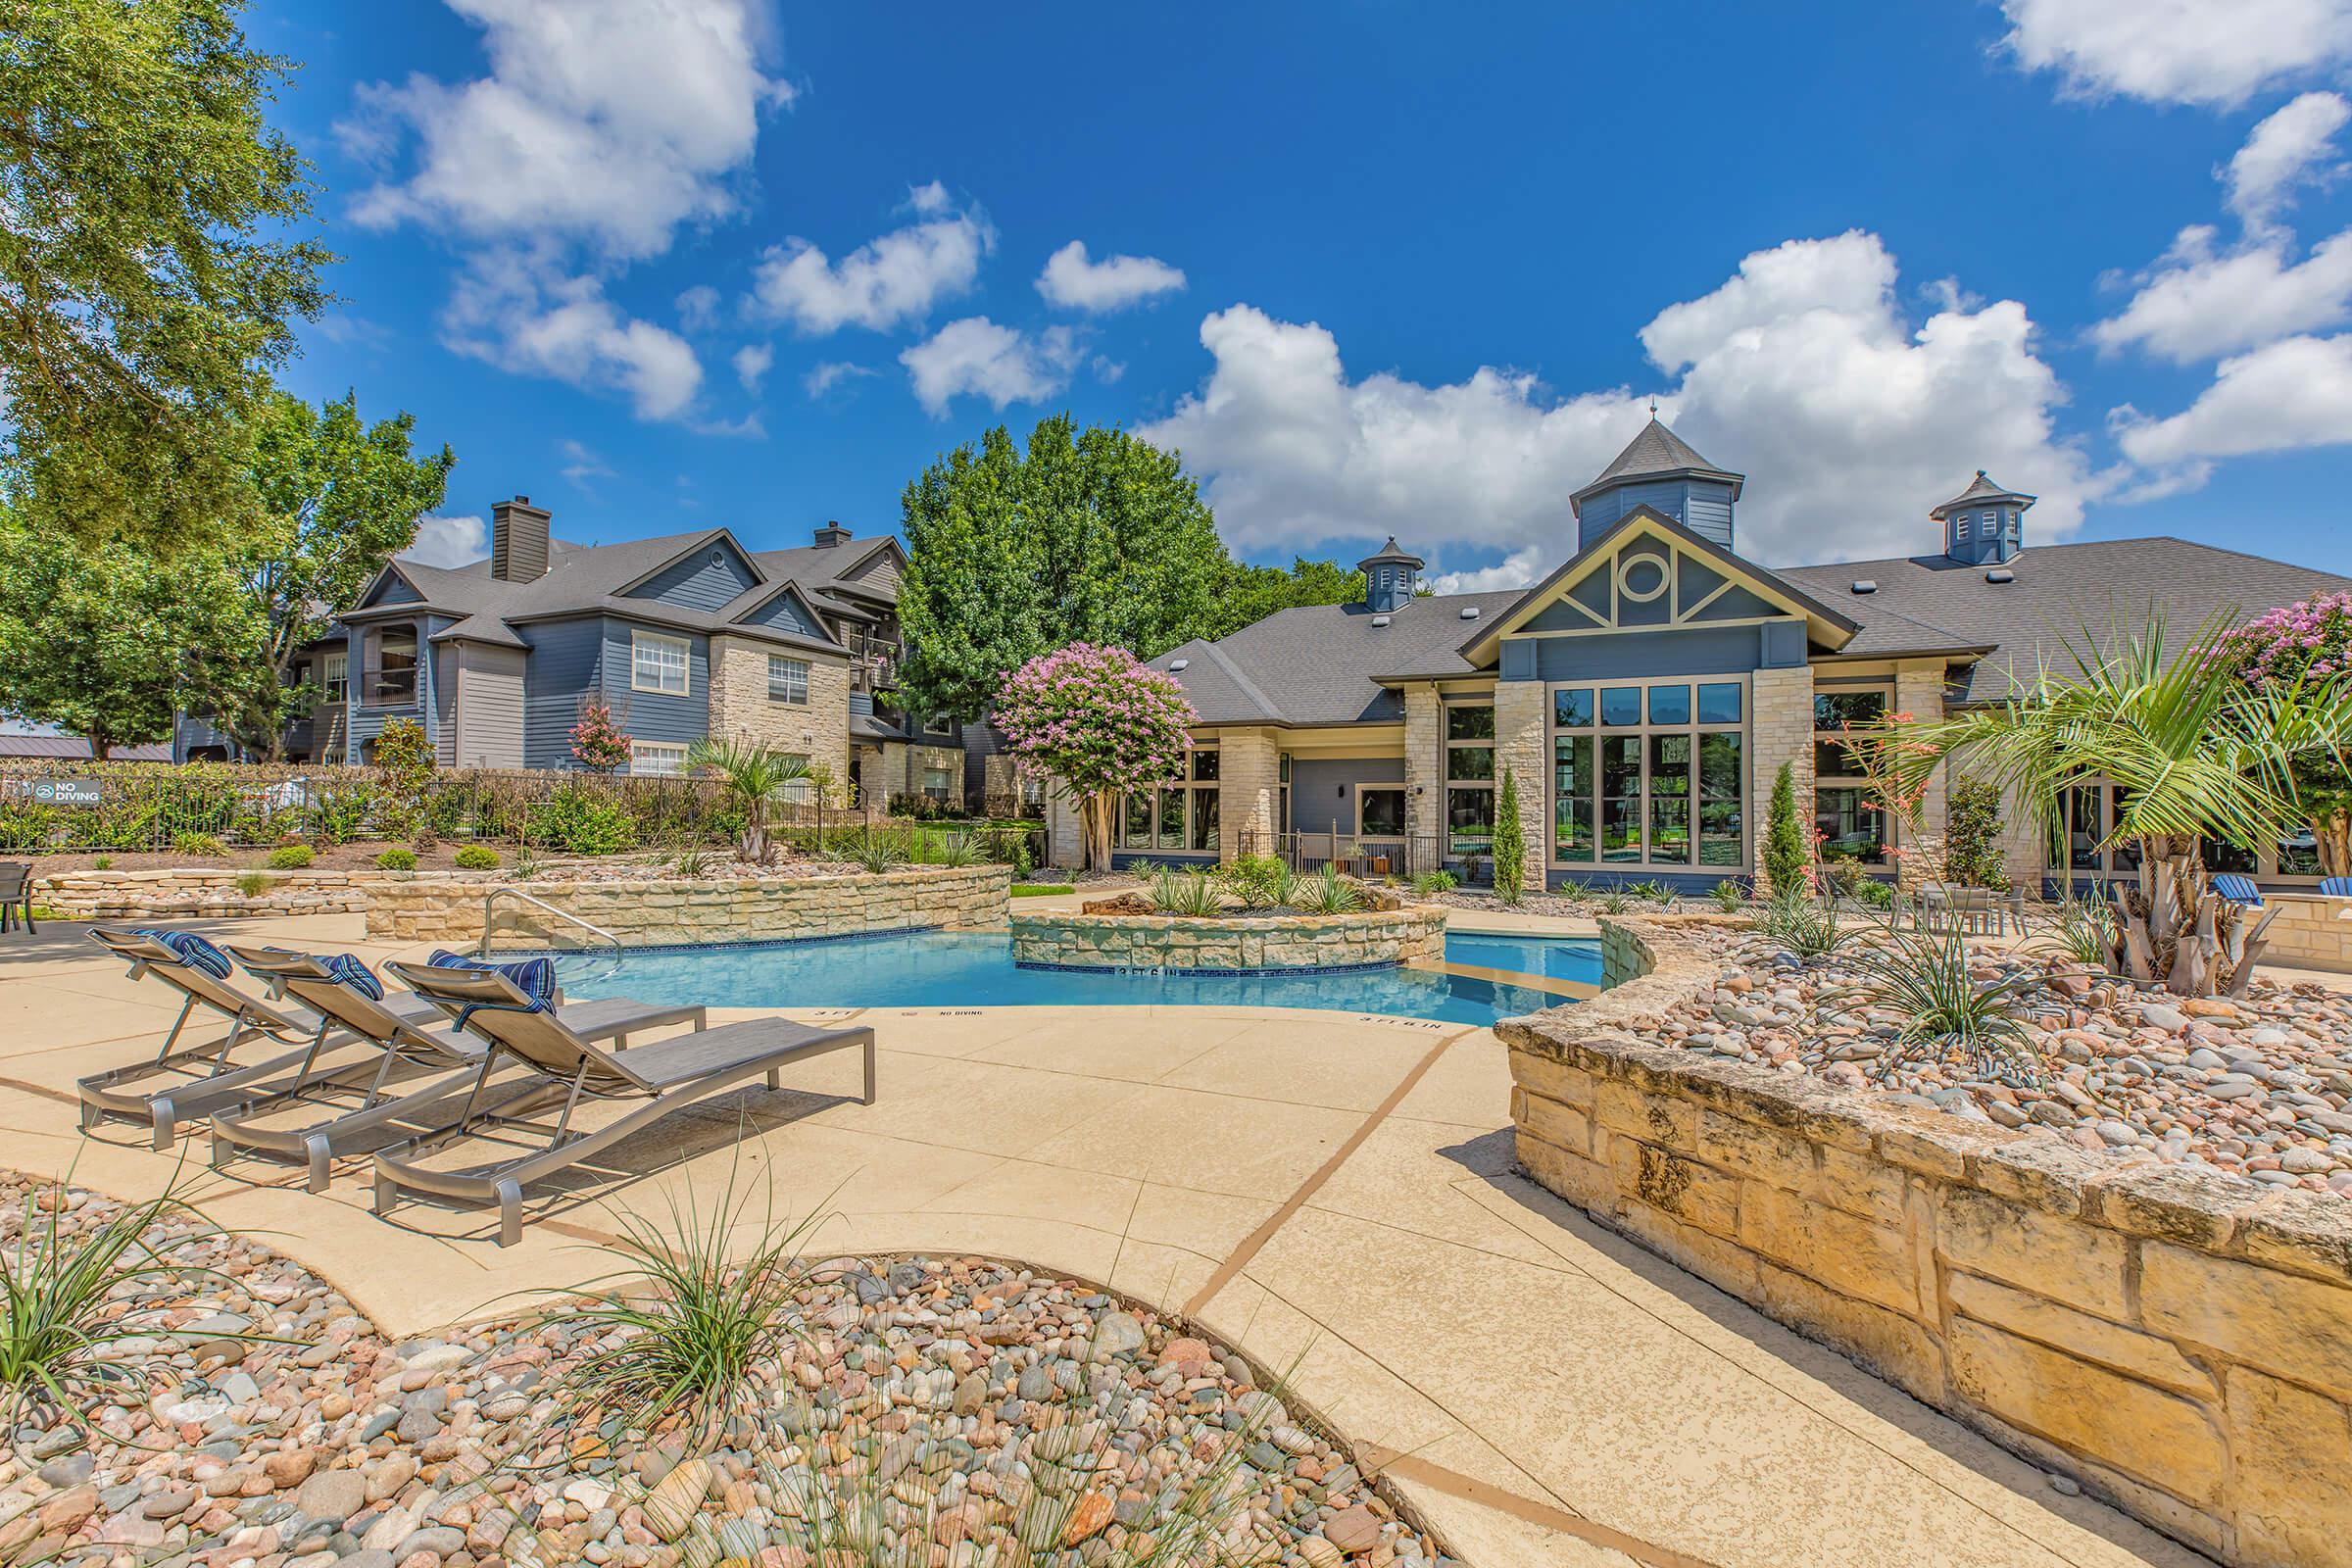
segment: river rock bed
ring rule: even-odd
[[[1713,984],[1665,1012],[1653,1025],[1655,1041],[1819,1078],[1841,1087],[1905,1096],[1958,1115],[2064,1140],[2086,1150],[2202,1162],[2263,1183],[2352,1197],[2352,997],[2310,981],[2284,986],[2258,979],[2235,1000],[2187,999],[2138,990],[2057,958],[2017,950],[1973,950],[1972,977],[1983,985],[2025,975],[2026,1041],[2042,1069],[2038,1086],[1978,1075],[1973,1061],[1895,1051],[1903,1015],[1869,1001],[1862,977],[1833,956],[1808,962],[1760,938],[1693,930],[1685,934],[1720,952],[1724,963]]]
[[[597,1343],[573,1329],[521,1317],[411,1341],[386,1341],[334,1288],[253,1239],[215,1233],[191,1214],[166,1220],[141,1239],[174,1273],[122,1297],[141,1336],[113,1352],[144,1385],[98,1403],[94,1428],[37,1416],[19,1426],[0,1465],[0,1563],[66,1561],[124,1568],[554,1568],[565,1564],[812,1568],[806,1518],[839,1504],[876,1509],[889,1531],[932,1531],[930,1562],[954,1568],[1115,1566],[1148,1547],[1159,1501],[1207,1477],[1230,1488],[1224,1539],[1240,1560],[1307,1568],[1440,1568],[1454,1561],[1396,1513],[1334,1444],[1295,1417],[1237,1355],[1086,1285],[977,1257],[834,1258],[795,1298],[801,1336],[761,1376],[756,1397],[710,1447],[674,1438],[640,1444],[554,1418],[566,1365]],[[118,1211],[108,1199],[0,1177],[0,1249],[22,1245],[27,1194],[72,1233]]]

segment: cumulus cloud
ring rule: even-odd
[[[457,567],[481,559],[488,554],[488,532],[483,518],[477,515],[427,515],[418,519],[417,533],[409,548],[399,553],[399,559],[432,566]]]
[[[544,254],[490,249],[477,255],[460,279],[443,318],[443,340],[452,350],[507,369],[550,377],[591,390],[620,392],[629,397],[640,418],[664,419],[679,416],[691,406],[702,385],[702,367],[685,339],[652,322],[630,317],[606,297],[599,277],[568,275]]]
[[[717,288],[708,284],[696,284],[680,292],[675,300],[681,325],[692,332],[706,330],[717,324],[721,297]]]
[[[2340,0],[2002,0],[2010,27],[2002,45],[2024,68],[2064,73],[2070,91],[2086,95],[2122,94],[2153,102],[2228,106],[2237,104],[2259,90],[2305,77],[2352,60],[2352,14]]]
[[[1159,295],[1183,290],[1186,280],[1182,270],[1155,258],[1114,255],[1098,262],[1090,260],[1086,244],[1074,239],[1051,255],[1034,286],[1053,305],[1097,314],[1118,311]]]
[[[347,150],[388,164],[414,144],[413,166],[362,192],[352,213],[371,227],[415,220],[481,238],[528,232],[576,238],[614,258],[660,255],[680,223],[722,217],[737,206],[728,176],[751,158],[762,113],[791,99],[791,88],[761,69],[763,10],[752,0],[570,0],[559,7],[532,0],[449,0],[453,9],[482,29],[489,75],[457,83],[414,74],[405,82],[368,84],[340,130]]]
[[[943,187],[935,182],[912,191],[907,205],[921,220],[867,241],[836,263],[810,241],[796,236],[766,251],[757,266],[747,309],[759,318],[789,322],[805,334],[825,335],[851,324],[880,331],[926,318],[936,302],[968,292],[995,240],[994,230],[977,209],[956,210]]]
[[[1014,402],[1035,402],[1063,390],[1081,354],[1070,328],[1055,326],[1034,336],[994,322],[984,316],[950,321],[929,339],[903,352],[898,358],[907,368],[916,399],[935,416],[944,416],[954,396],[979,394],[1000,410]]]
[[[1542,545],[1531,545],[1508,556],[1500,563],[1485,567],[1439,573],[1427,579],[1434,592],[1446,595],[1496,591],[1531,586],[1559,562],[1547,556]]]
[[[1719,290],[1662,311],[1641,333],[1651,359],[1678,382],[1660,414],[1709,458],[1750,475],[1739,512],[1740,549],[1767,561],[1827,560],[1926,548],[1934,535],[1926,509],[1955,492],[1977,466],[2043,499],[2034,515],[2038,538],[2062,537],[2078,527],[2084,500],[2113,484],[2053,429],[2064,388],[2035,352],[2034,323],[2015,301],[1966,308],[1956,295],[1915,327],[1896,305],[1896,263],[1874,234],[1851,233],[1752,254]],[[1624,387],[1556,395],[1530,373],[1483,366],[1461,381],[1431,387],[1383,370],[1350,379],[1333,334],[1319,324],[1284,322],[1243,304],[1207,317],[1200,331],[1215,368],[1167,418],[1138,431],[1208,476],[1208,494],[1227,536],[1249,551],[1396,535],[1441,554],[1448,542],[1554,563],[1574,550],[1570,500],[1643,425],[1645,405]]]
[[[2122,312],[2091,326],[2089,338],[2104,351],[2135,346],[2178,364],[2190,364],[2248,349],[2289,335],[2336,325],[2352,318],[2352,229],[2324,241],[2301,263],[2292,262],[2283,238],[2222,251],[2210,225],[2185,228],[2158,267],[2141,275],[2137,291]]]
[[[2221,174],[2227,189],[2227,203],[2252,232],[2268,227],[2277,212],[2290,204],[2298,187],[2330,183],[2343,173],[2343,165],[2332,161],[2334,137],[2352,116],[2352,104],[2334,92],[2319,91],[2304,93],[2260,122]]]
[[[868,377],[878,373],[874,369],[850,362],[821,362],[810,369],[803,378],[803,384],[808,396],[812,399],[821,398],[836,387],[850,381]]]
[[[738,349],[730,360],[739,381],[747,392],[757,394],[774,360],[774,349],[768,344],[750,344]]]
[[[2272,343],[2220,364],[2215,380],[2187,410],[2166,418],[2145,418],[2128,404],[2110,416],[2120,446],[2136,464],[2188,475],[2176,489],[2202,479],[2213,459],[2352,442],[2352,334],[2331,337],[2298,336]]]

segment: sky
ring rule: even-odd
[[[1362,556],[1393,532],[1446,589],[1530,582],[1574,550],[1570,497],[1658,412],[1715,464],[1746,473],[1737,546],[1769,564],[1869,558],[1939,549],[1928,512],[1984,470],[2035,496],[2027,542],[2172,534],[2352,573],[2352,0],[2053,0],[1520,5],[818,6],[755,0],[380,0],[366,7],[253,0],[253,40],[302,65],[271,113],[314,164],[338,304],[307,329],[286,384],[314,400],[357,388],[364,416],[406,410],[460,461],[417,552],[445,563],[478,556],[492,502],[528,493],[564,537],[593,543],[725,524],[756,549],[802,544],[829,517],[865,536],[895,529],[906,482],[956,445],[1064,410],[1180,450],[1239,557]]]

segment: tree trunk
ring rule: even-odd
[[[2315,815],[2309,819],[2321,864],[2322,875],[2328,876],[2352,875],[2352,814],[2340,809],[2322,815]]]
[[[2119,881],[2110,887],[2117,922],[2112,962],[2116,971],[2142,985],[2159,985],[2175,995],[2209,997],[2243,993],[2264,944],[2261,934],[2274,910],[2265,910],[2260,920],[2214,893],[2194,838],[2176,836],[2135,841],[2141,858],[2135,885]]]
[[[1078,802],[1081,821],[1082,845],[1085,869],[1092,874],[1107,874],[1111,868],[1111,826],[1116,804],[1116,796],[1107,790],[1081,797]]]

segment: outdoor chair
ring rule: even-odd
[[[2264,907],[2264,900],[2253,879],[2245,874],[2225,872],[2212,875],[2211,882],[2214,891],[2226,901],[2241,908],[2256,909]]]
[[[2319,891],[2322,896],[2332,898],[2352,898],[2352,876],[2324,877],[2319,884]]]
[[[81,1077],[76,1086],[83,1131],[110,1117],[151,1127],[153,1148],[169,1150],[184,1122],[300,1086],[310,1079],[336,1024],[328,1017],[250,997],[226,983],[233,970],[227,955],[201,936],[183,931],[98,925],[90,936],[129,964],[132,979],[153,978],[183,996],[180,1011],[155,1055],[149,1060]],[[191,1015],[199,1006],[229,1019],[228,1032],[217,1043],[182,1048],[178,1041]],[[420,998],[404,998],[388,1006],[409,1023],[421,1024],[439,1016],[438,1010]],[[256,1060],[237,1060],[238,1051],[252,1041],[291,1048]]]
[[[24,926],[28,933],[38,934],[32,918],[31,885],[33,868],[26,862],[0,862],[0,934],[9,930],[20,909]]]
[[[875,1100],[875,1035],[870,1027],[819,1030],[778,1016],[732,1023],[613,1054],[581,1037],[544,1001],[519,990],[506,974],[395,961],[385,966],[406,984],[444,1006],[488,1046],[457,1121],[442,1131],[399,1143],[374,1153],[374,1203],[378,1214],[389,1212],[405,1189],[464,1206],[497,1206],[500,1247],[520,1239],[522,1190],[539,1179],[571,1167],[672,1111],[703,1102],[763,1077],[769,1089],[779,1089],[782,1066],[837,1051],[859,1048],[863,1054],[863,1104]],[[507,1129],[545,1140],[517,1154],[463,1169],[428,1167],[420,1157],[467,1137]],[[624,1103],[628,1109],[593,1131],[574,1131],[570,1123],[583,1098]],[[561,1110],[552,1124],[534,1118],[561,1101]],[[502,1062],[518,1070],[492,1088]]]
[[[1956,931],[1965,935],[2006,935],[2013,912],[2012,900],[2007,893],[1989,888],[1959,886],[1933,882],[1922,888],[1914,904],[1914,925],[1923,932]]]
[[[309,1192],[325,1191],[332,1161],[436,1130],[434,1114],[473,1082],[483,1062],[479,1038],[449,1028],[427,1030],[420,1020],[388,1010],[380,984],[363,962],[349,956],[318,956],[233,945],[228,950],[243,967],[374,1048],[375,1064],[369,1077],[310,1082],[272,1098],[219,1111],[212,1116],[211,1163],[217,1168],[241,1152],[302,1164]],[[625,1047],[631,1033],[681,1023],[704,1029],[707,1009],[699,1005],[659,1005],[620,998],[558,1005],[557,1017],[582,1038]],[[424,1000],[438,1023],[451,1015],[430,999]]]

